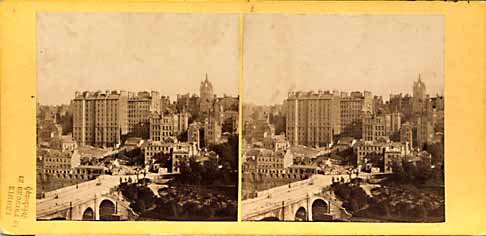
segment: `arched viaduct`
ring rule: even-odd
[[[316,175],[309,179],[293,183],[290,185],[282,186],[267,190],[258,193],[258,197],[251,199],[244,200],[242,203],[242,217],[244,221],[347,221],[351,216],[345,209],[341,207],[341,203],[337,200],[329,186],[330,184],[326,177]]]
[[[104,195],[97,195],[92,198],[83,201],[69,202],[65,203],[61,206],[41,212],[37,212],[37,220],[83,220],[87,221],[98,220],[104,221],[119,220],[129,220],[136,216],[136,215],[127,204],[126,202],[119,200],[116,196]]]

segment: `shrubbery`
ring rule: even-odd
[[[144,212],[149,208],[153,207],[156,197],[153,193],[148,187],[141,185],[134,184],[128,183],[123,183],[119,185],[120,190],[123,195],[130,203],[130,207],[136,212],[140,214]]]
[[[359,186],[354,184],[344,183],[333,183],[332,187],[336,196],[343,202],[343,207],[352,212],[357,211],[367,206],[369,202],[370,198],[363,189]]]

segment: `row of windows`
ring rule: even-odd
[[[71,158],[67,156],[63,158],[46,158],[45,157],[44,162],[54,162],[61,163],[70,162]]]
[[[71,167],[70,164],[54,164],[49,165],[44,165],[44,167],[42,168],[47,169],[69,169]]]

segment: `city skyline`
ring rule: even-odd
[[[174,99],[177,94],[199,93],[199,83],[204,80],[206,72],[214,85],[215,94],[238,96],[239,74],[239,15],[224,14],[220,15],[194,14],[102,13],[39,13],[37,17],[37,84],[37,96],[40,103],[48,105],[68,104],[76,91],[118,90],[133,91],[146,91],[155,90]]]
[[[304,91],[315,90],[334,90],[350,92],[367,90],[386,99],[392,94],[412,94],[412,81],[418,80],[419,74],[427,87],[427,93],[433,96],[444,93],[444,47],[443,16],[417,16],[325,15],[290,15],[264,14],[245,17],[243,85],[243,102],[259,105],[281,103],[291,89]],[[320,31],[316,30],[317,25],[320,29],[327,29]]]
[[[336,91],[340,93],[346,93],[348,97],[349,96],[350,96],[352,92],[358,92],[362,93],[369,90],[365,89],[357,90],[345,90],[347,91],[340,90],[318,89],[312,89],[308,90],[292,90],[288,92],[293,92],[317,92],[322,91],[326,92],[327,91],[331,92]],[[399,95],[413,97],[413,93],[412,92],[408,92],[404,93],[398,91],[397,93],[389,94],[385,96],[373,94],[372,92],[372,97],[377,96],[382,98],[383,102],[385,102],[385,103],[390,101],[391,95]],[[251,102],[243,102],[243,105],[262,106],[266,106],[283,105],[288,96],[288,93],[287,93],[285,98],[282,101],[274,103],[266,104],[259,104]],[[443,98],[443,94],[431,94],[426,92],[426,95],[432,98],[438,96]],[[417,81],[411,81],[413,82],[411,83],[415,82]]]
[[[133,93],[134,96],[138,96],[139,91],[140,92],[149,92],[147,93],[154,92],[152,91],[158,92],[161,97],[169,97],[170,102],[174,104],[177,100],[177,96],[180,95],[185,95],[189,94],[191,96],[195,95],[198,97],[200,97],[199,91],[194,92],[190,92],[178,93],[174,96],[165,95],[158,90],[148,89],[138,90],[134,90],[112,89],[95,89],[93,90],[79,90],[73,91],[72,96],[66,103],[59,103],[45,104],[38,101],[39,104],[44,106],[55,106],[70,105],[70,103],[75,97],[75,93],[78,92],[94,92],[92,93],[99,92],[103,92],[110,91],[108,92],[119,91],[124,91],[129,93]],[[214,94],[217,98],[221,98],[225,96],[232,97],[239,97],[239,95],[238,94],[234,95],[228,94],[222,93],[224,94],[218,94]]]

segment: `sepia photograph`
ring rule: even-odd
[[[36,119],[37,132],[36,143],[36,220],[105,221],[236,221],[238,205],[238,150],[240,51],[240,28],[239,15],[221,14],[106,13],[36,13],[37,108]]]
[[[242,112],[242,193],[241,212],[243,221],[311,221],[340,222],[445,222],[444,169],[444,18],[437,15],[361,15],[253,14],[244,17]]]

